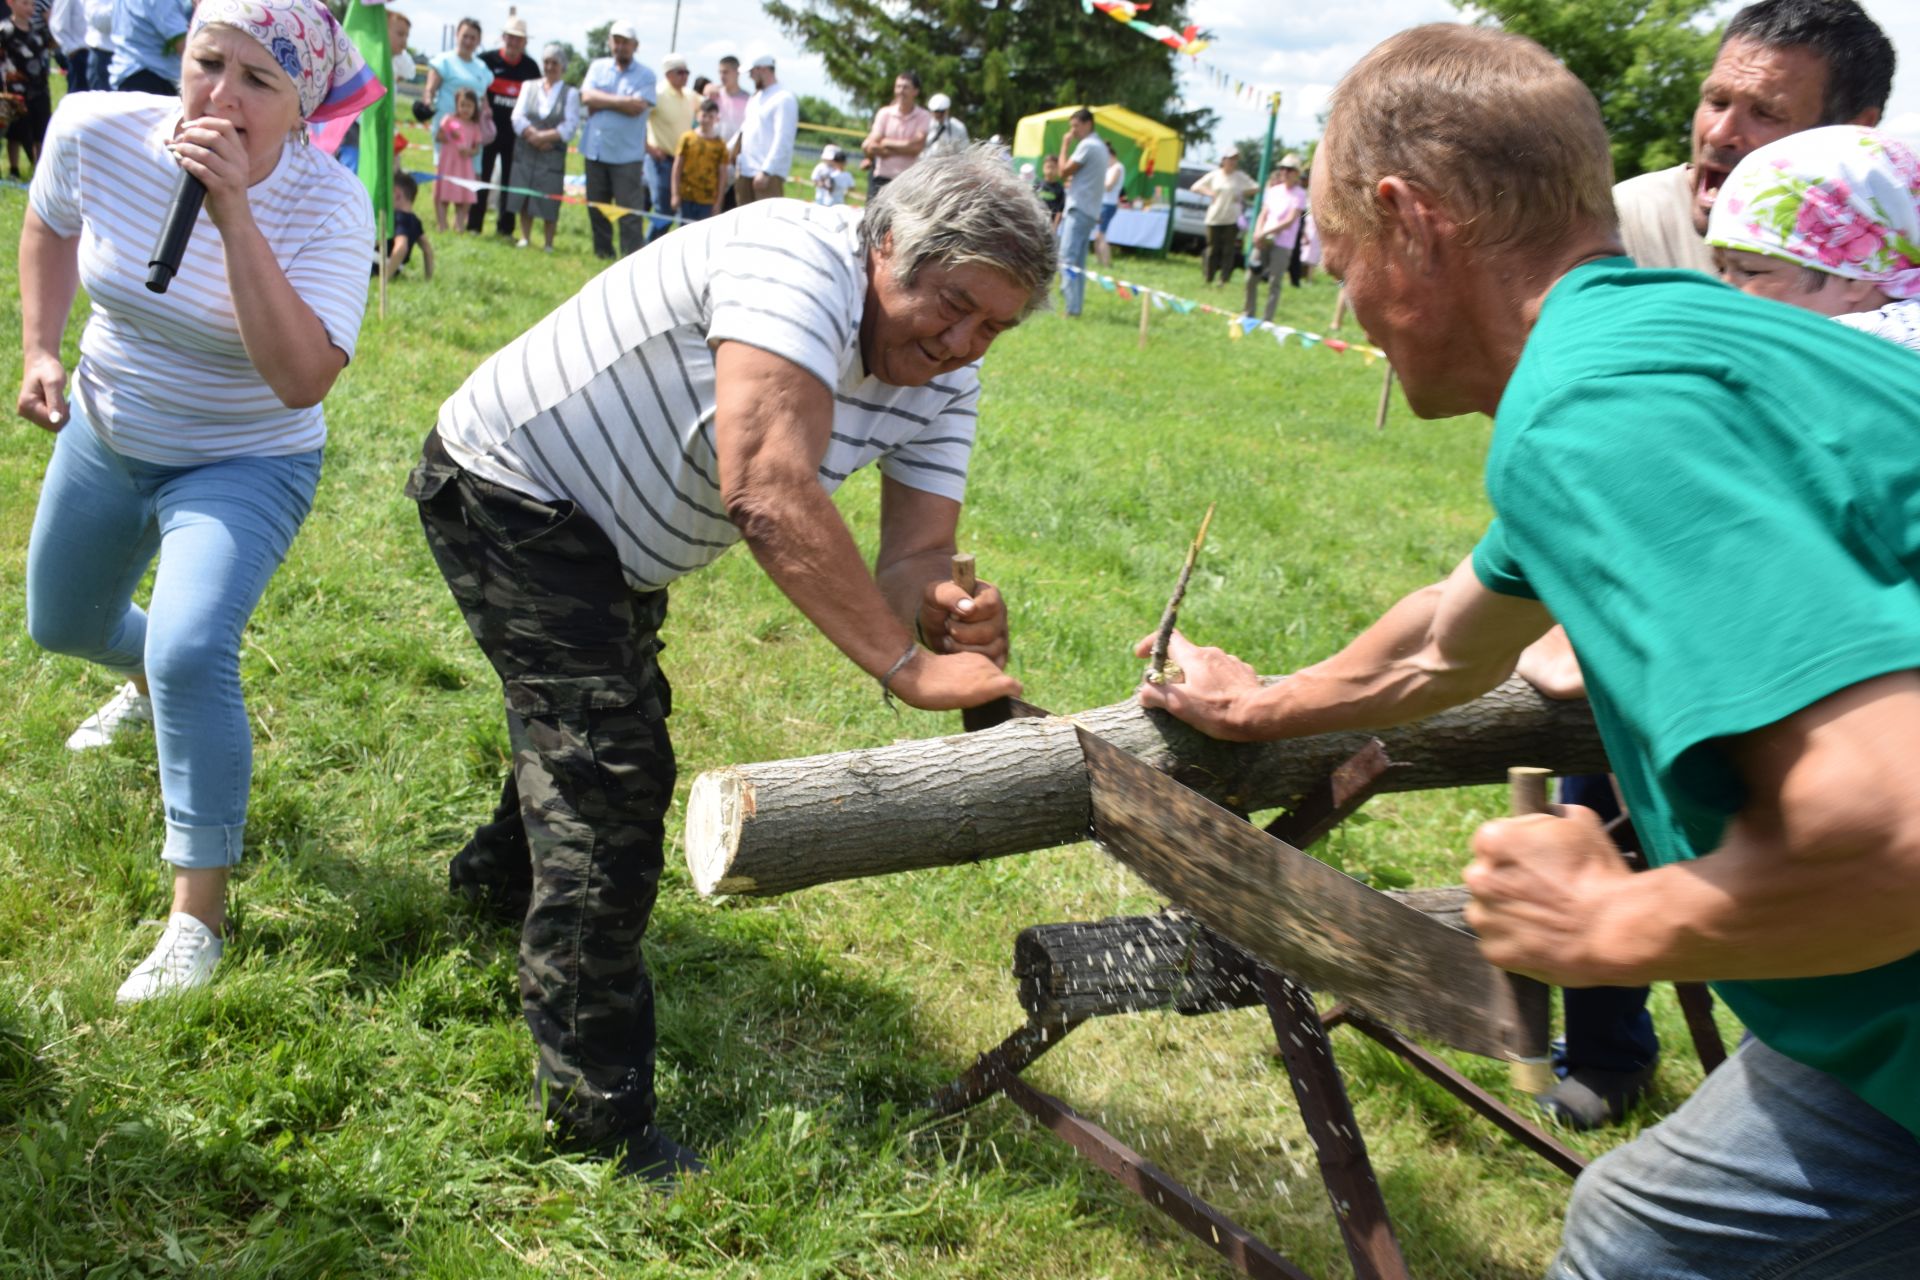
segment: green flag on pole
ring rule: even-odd
[[[385,0],[350,0],[342,26],[386,92],[360,115],[359,174],[369,193],[380,235],[390,234],[392,223],[392,188],[395,124],[395,96]]]

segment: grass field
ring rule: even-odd
[[[430,562],[401,483],[439,404],[474,366],[592,274],[583,215],[569,209],[552,259],[482,238],[443,237],[436,280],[401,279],[328,403],[331,439],[317,507],[249,629],[242,663],[257,745],[248,855],[235,883],[235,934],[216,984],[187,998],[121,1011],[112,991],[151,943],[164,905],[156,766],[150,741],[74,757],[61,739],[112,687],[103,672],[35,650],[24,630],[23,556],[50,438],[20,421],[0,437],[0,1275],[384,1276],[1149,1277],[1222,1275],[1220,1263],[1003,1102],[936,1123],[918,1102],[1018,1023],[1009,965],[1013,936],[1026,925],[1153,908],[1156,898],[1090,846],[759,900],[699,901],[674,848],[648,948],[660,994],[662,1120],[712,1157],[713,1171],[669,1199],[547,1150],[529,1101],[530,1049],[514,986],[514,936],[459,911],[445,894],[445,860],[493,802],[506,748],[497,687]],[[962,544],[1010,597],[1017,672],[1031,699],[1064,711],[1127,697],[1139,668],[1128,645],[1155,621],[1200,512],[1220,504],[1183,622],[1273,671],[1324,656],[1403,591],[1443,573],[1468,549],[1488,516],[1478,485],[1486,422],[1372,424],[1380,373],[1355,357],[1226,337],[1224,320],[1155,312],[1150,348],[1136,349],[1137,308],[1094,290],[1082,321],[1041,315],[993,350]],[[1319,1276],[1349,1273],[1263,1014],[1146,1015],[1089,1025],[1034,1068],[1033,1078],[1094,1116]],[[953,732],[957,717],[884,710],[872,681],[851,667],[738,551],[674,589],[666,656],[683,784],[706,767]],[[1551,1254],[1569,1183],[1350,1032],[1335,1043],[1415,1275],[1515,1279],[1537,1274]],[[1469,834],[1500,797],[1478,791],[1386,797],[1330,851],[1348,868],[1453,884]],[[1699,1077],[1665,988],[1655,1007],[1670,1052],[1644,1122],[1681,1100]],[[1122,260],[1121,274],[1217,303],[1191,259]],[[859,475],[839,503],[864,546],[872,546],[878,482]],[[1323,331],[1334,294],[1322,282],[1286,297],[1282,321]],[[17,236],[25,195],[0,189],[0,238]],[[1475,1078],[1504,1089],[1496,1064],[1459,1058]],[[5,290],[0,329],[16,332],[16,299]],[[11,395],[19,365],[10,344],[0,370]]]

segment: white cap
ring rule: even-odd
[[[502,29],[502,36],[517,36],[526,39],[530,33],[525,20],[515,15],[505,23]]]
[[[608,33],[609,40],[616,38],[622,38],[638,43],[639,38],[635,25],[630,22],[621,21],[611,24]]]
[[[949,111],[951,107],[951,101],[948,95],[941,93],[936,93],[929,100],[927,104],[928,109],[933,112]]]
[[[776,65],[774,57],[770,54],[763,53],[753,59],[750,65],[750,69],[774,69]]]
[[[684,56],[674,53],[666,56],[662,61],[662,69],[663,73],[667,72],[688,70],[688,65]]]
[[[842,154],[837,146],[828,143],[822,150],[821,156],[823,161],[830,162],[840,158]]]

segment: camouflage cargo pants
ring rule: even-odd
[[[625,582],[611,540],[569,502],[548,503],[497,485],[456,466],[433,433],[406,490],[419,504],[428,544],[476,640],[502,679],[514,756],[497,811],[453,862],[452,879],[500,904],[527,902],[518,965],[524,1014],[538,1050],[537,1073],[549,1116],[566,1140],[604,1145],[640,1130],[654,1118],[654,995],[640,949],[663,869],[664,818],[677,774],[667,727],[671,690],[656,661],[667,593],[635,593]]]

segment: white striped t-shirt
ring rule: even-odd
[[[437,431],[453,460],[486,479],[545,500],[570,499],[613,540],[630,584],[650,591],[714,560],[741,536],[722,509],[714,442],[715,344],[735,340],[790,360],[833,390],[836,404],[831,442],[818,470],[822,486],[831,493],[854,470],[876,459],[885,475],[905,485],[958,501],[963,497],[980,393],[976,363],[920,387],[891,386],[865,374],[858,339],[868,280],[857,234],[860,211],[783,199],[759,202],[682,228],[617,263],[479,368],[441,409]]]
[[[254,367],[242,343],[227,280],[221,236],[203,207],[168,293],[146,290],[147,267],[180,170],[165,149],[182,114],[178,98],[119,92],[68,94],[54,114],[30,191],[31,208],[58,236],[80,236],[79,270],[92,307],[71,392],[96,431],[117,452],[162,465],[185,466],[232,456],[280,456],[317,450],[326,440],[322,407],[285,407]],[[273,173],[249,192],[254,219],[296,292],[316,312],[333,345],[352,356],[365,307],[373,236],[370,200],[356,176],[314,147],[289,140]]]

